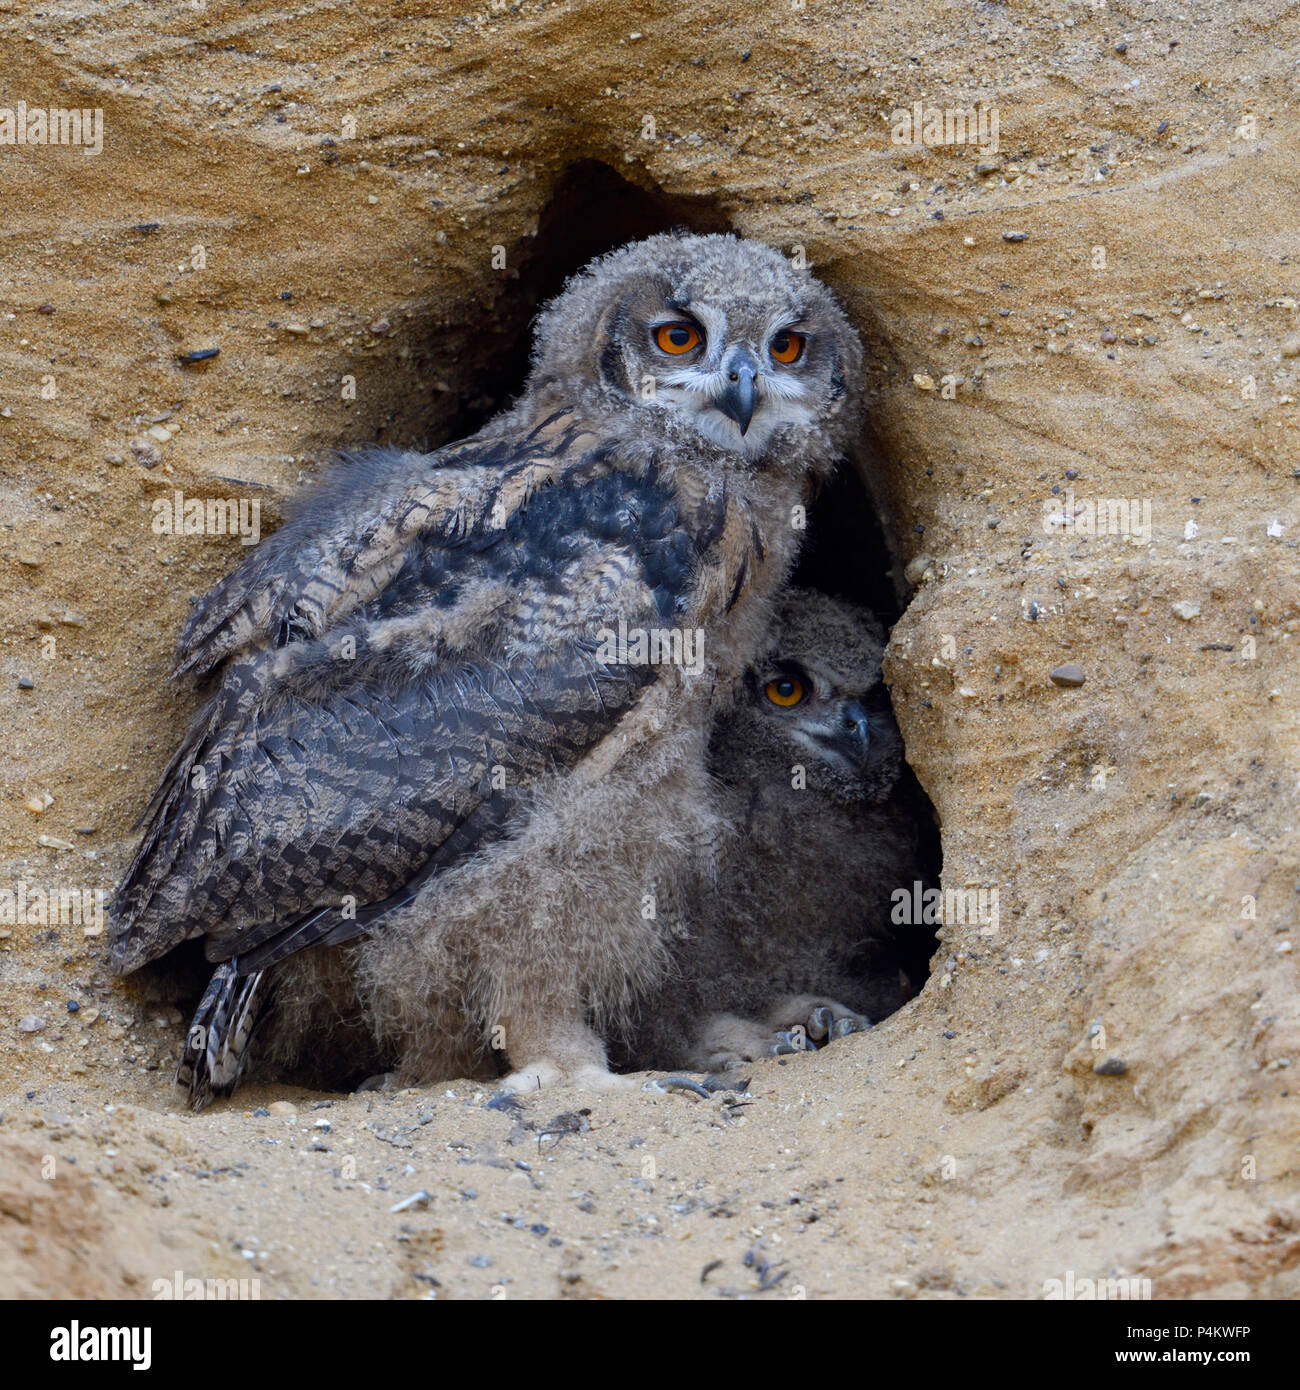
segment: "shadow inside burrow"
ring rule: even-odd
[[[448,337],[445,325],[414,316],[410,336],[410,356],[402,363],[404,405],[393,411],[394,393],[389,392],[371,420],[355,422],[374,441],[430,449],[471,434],[515,399],[525,385],[530,363],[532,325],[538,310],[592,259],[630,241],[676,229],[702,233],[730,231],[729,221],[712,200],[675,197],[625,179],[609,165],[586,159],[563,171],[540,215],[536,234],[507,249],[508,277],[485,266],[481,314]],[[889,546],[862,477],[879,464],[879,445],[864,437],[859,458],[842,466],[811,509],[806,543],[793,582],[867,606],[888,629],[900,613],[890,561],[897,548]],[[376,1047],[358,1017],[336,1016],[300,1065],[280,1072],[281,1079],[326,1090],[351,1090],[366,1077],[389,1070],[397,1060]],[[897,982],[893,995],[899,1007],[923,987],[936,943],[933,928],[907,924],[882,931],[892,904],[887,900],[863,905],[864,938],[872,943],[860,962],[861,971]],[[191,941],[161,964],[146,993],[154,999],[174,1001],[183,1012],[196,1006],[211,968],[202,958],[201,943]],[[916,828],[924,887],[938,882],[939,839],[932,808],[908,766],[894,802]],[[888,885],[911,893],[912,883]]]
[[[485,270],[479,311],[473,323],[452,326],[450,356],[447,324],[415,325],[410,348],[417,389],[409,395],[410,404],[376,421],[376,437],[429,450],[471,435],[512,403],[525,384],[530,364],[533,322],[539,310],[562,290],[567,279],[596,258],[632,241],[680,228],[699,233],[730,231],[728,221],[711,199],[677,197],[631,182],[602,161],[586,159],[570,164],[559,176],[538,218],[537,232],[501,248],[503,268]],[[442,396],[450,396],[450,409],[440,409]]]
[[[865,478],[878,475],[886,463],[879,442],[867,425],[856,445],[853,458],[844,462],[809,510],[807,537],[791,581],[795,585],[823,592],[869,609],[889,633],[904,611],[894,562],[899,547],[890,543],[869,495]],[[905,748],[899,783],[889,798],[890,809],[910,827],[913,842],[908,881],[881,884],[881,900],[863,906],[864,915],[878,927],[856,961],[856,972],[882,980],[886,975],[897,982],[897,1008],[919,993],[930,975],[930,962],[939,942],[934,925],[912,919],[925,891],[939,885],[942,862],[940,830],[933,806],[906,759]]]

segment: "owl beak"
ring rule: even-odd
[[[844,726],[844,737],[846,749],[860,761],[865,760],[871,744],[869,716],[863,704],[855,700],[850,700],[843,706],[842,715]]]
[[[738,424],[742,436],[746,433],[753,416],[757,394],[755,388],[758,366],[751,354],[745,348],[736,348],[723,366],[727,377],[727,387],[712,400],[717,409]]]
[[[841,705],[836,714],[831,707],[825,710],[825,722],[808,731],[830,757],[841,761],[850,768],[859,769],[866,767],[872,750],[872,741],[868,709],[860,701],[851,699]]]

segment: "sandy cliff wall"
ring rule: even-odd
[[[107,887],[129,848],[129,826],[190,706],[163,678],[187,601],[237,561],[239,542],[152,534],[150,503],[171,494],[258,499],[266,526],[301,477],[347,441],[440,439],[486,411],[520,362],[520,335],[535,304],[605,231],[675,217],[800,249],[839,294],[867,339],[876,458],[870,481],[913,597],[894,634],[888,669],[910,759],[942,819],[945,886],[998,890],[998,924],[950,924],[923,995],[869,1037],[761,1074],[768,1106],[720,1158],[716,1127],[661,1118],[682,1098],[603,1100],[609,1124],[663,1126],[677,1184],[733,1163],[749,1192],[848,1177],[833,1218],[785,1237],[810,1292],[1034,1294],[1063,1274],[1150,1277],[1156,1295],[1295,1291],[1300,1248],[1296,1186],[1298,787],[1300,200],[1294,16],[1286,4],[800,3],[517,4],[475,10],[408,4],[31,5],[0,0],[5,105],[102,109],[103,152],[0,145],[5,214],[0,283],[0,719],[0,845],[8,880]],[[64,1134],[117,1200],[157,1201],[131,1136],[76,1117],[120,1098],[160,1111],[179,1021],[105,987],[91,941],[17,925],[4,940],[7,1108],[0,1141],[31,1147],[33,1124]],[[653,1280],[595,1244],[580,1281],[539,1253],[519,1276],[526,1291],[695,1289],[701,1249],[657,1245]],[[999,148],[895,143],[896,110],[997,106]],[[25,1278],[69,1289],[58,1233],[23,1199],[37,1242]],[[230,1245],[223,1214],[194,1181],[191,1259]],[[602,1223],[625,1230],[672,1185],[628,1197],[613,1175]],[[199,1150],[232,1118],[165,1121]],[[1062,665],[1080,668],[1082,686],[1052,683]]]

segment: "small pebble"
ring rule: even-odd
[[[21,690],[31,690],[35,688],[35,683],[30,677],[22,676],[18,680],[18,688]]]
[[[1122,55],[1128,51],[1128,46],[1126,42],[1121,40],[1114,45],[1115,53]]]
[[[46,1020],[33,1014],[20,1019],[18,1023],[19,1030],[26,1033],[36,1033],[44,1030],[46,1026]]]
[[[1086,678],[1084,672],[1079,666],[1072,664],[1066,664],[1053,669],[1049,674],[1049,678],[1055,685],[1065,688],[1075,688],[1083,686]]]
[[[910,585],[914,586],[918,585],[933,566],[933,558],[924,554],[913,557],[905,567],[904,576],[906,582]]]
[[[1024,242],[1028,237],[1028,232],[1010,232],[1003,233],[1002,240],[1009,242]]]
[[[1180,601],[1172,605],[1172,610],[1177,617],[1184,621],[1190,621],[1199,616],[1201,610],[1198,604],[1187,601]]]
[[[219,355],[220,348],[216,346],[201,348],[184,351],[178,354],[178,359],[182,365],[192,365],[213,359]]]
[[[1118,340],[1117,335],[1112,330],[1106,329],[1101,334],[1101,342],[1108,344],[1115,344]]]
[[[1127,1063],[1121,1058],[1113,1056],[1107,1058],[1103,1061],[1098,1062],[1093,1068],[1094,1074],[1110,1076],[1124,1075],[1128,1069]]]
[[[368,326],[368,331],[376,335],[383,335],[390,331],[392,325],[387,319],[379,318],[372,322]]]
[[[67,1011],[70,1013],[75,1013],[79,1012],[80,1008],[79,1002],[75,1000],[68,1000],[66,1004]]]
[[[138,436],[129,440],[129,446],[132,452],[143,467],[151,469],[161,462],[161,455],[155,444],[149,439],[143,436]]]
[[[268,1113],[274,1115],[293,1115],[298,1113],[296,1105],[287,1101],[275,1101],[268,1108]]]

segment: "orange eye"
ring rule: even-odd
[[[802,681],[789,675],[770,680],[764,687],[764,692],[769,701],[781,708],[793,708],[804,700],[807,693]]]
[[[701,341],[701,335],[694,325],[683,322],[674,322],[659,326],[654,332],[654,340],[659,349],[671,355],[681,355],[698,346]]]
[[[787,331],[776,334],[771,341],[769,349],[774,360],[784,365],[789,365],[799,360],[803,353],[806,343],[805,335]]]

